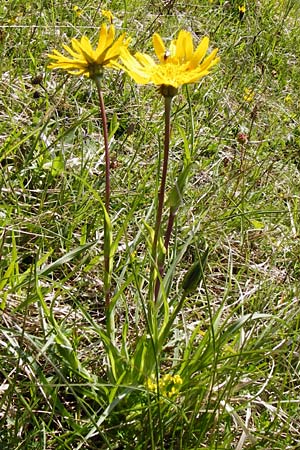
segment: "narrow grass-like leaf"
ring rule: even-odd
[[[61,257],[59,258],[55,261],[42,268],[37,271],[38,276],[44,276],[50,274],[62,265],[72,260],[88,249],[95,245],[95,242],[91,242],[86,244],[75,248]]]

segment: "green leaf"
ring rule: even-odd
[[[196,290],[196,289],[202,280],[204,275],[204,269],[206,265],[208,255],[209,251],[208,247],[204,252],[200,260],[196,261],[188,271],[185,275],[182,283],[182,287],[184,291],[185,295],[187,295],[191,293]]]
[[[178,124],[177,127],[183,141],[184,151],[184,158],[188,165],[191,161],[191,158],[190,145],[189,141],[186,135],[186,130],[181,127]],[[192,143],[191,142],[191,147],[193,147]]]
[[[116,113],[114,113],[110,122],[109,127],[109,139],[111,139],[114,135],[118,129],[120,125],[118,121],[118,118]]]
[[[255,229],[263,229],[265,225],[264,223],[255,219],[250,219],[251,224],[252,224]]]
[[[143,382],[144,378],[150,375],[155,367],[157,356],[150,338],[145,335],[139,337],[135,351],[131,361],[132,369],[132,373],[130,382],[137,384]]]
[[[178,314],[182,308],[184,304],[187,295],[195,290],[203,278],[204,274],[204,269],[206,265],[209,248],[206,248],[200,260],[194,263],[190,270],[187,273],[184,278],[182,286],[184,291],[181,298],[178,302],[174,308],[172,313],[170,317],[168,316],[168,320],[164,320],[159,333],[158,341],[157,352],[160,352],[163,347],[166,340],[169,335],[170,330]],[[166,311],[168,315],[169,311]]]
[[[52,160],[43,164],[43,169],[50,170],[52,176],[54,177],[60,175],[64,170],[64,161],[61,155],[57,156]]]
[[[146,221],[142,220],[143,224],[146,229],[148,233],[146,238],[147,240],[148,247],[151,251],[153,243],[154,239],[154,230],[151,226],[146,223]]]
[[[9,292],[9,290],[4,291],[5,286],[6,288],[7,283],[8,283],[13,286],[14,284],[14,280],[15,276],[19,273],[17,257],[17,249],[15,235],[13,231],[12,232],[12,242],[11,257],[11,261],[7,269],[2,277],[1,276],[0,283],[0,292],[5,291],[3,293],[3,297],[1,301],[0,307],[3,311],[5,309],[7,297]]]
[[[77,357],[77,355],[73,348],[71,343],[67,337],[60,331],[56,329],[57,335],[55,336],[55,340],[57,347],[57,349],[64,360],[74,372],[78,372],[80,367],[80,363]]]
[[[64,255],[63,256],[52,263],[41,269],[37,272],[38,276],[45,275],[47,275],[52,272],[57,268],[62,265],[70,261],[95,244],[95,242],[91,242],[81,246],[77,247]]]
[[[184,191],[190,172],[194,165],[194,163],[189,163],[184,167],[179,175],[174,187],[171,190],[167,199],[166,204],[169,207],[176,211],[179,207],[182,202],[183,195]]]
[[[147,237],[146,238],[149,250],[150,249],[151,250],[153,246],[154,236],[155,234],[154,229],[143,220],[143,224],[145,227],[148,233]],[[159,237],[158,242],[158,260],[164,255],[166,254],[166,250],[162,237]]]

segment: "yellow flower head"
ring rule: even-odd
[[[243,97],[244,101],[249,102],[249,103],[253,101],[254,99],[254,94],[253,90],[247,89],[249,88],[244,88],[244,95]]]
[[[73,6],[73,10],[78,18],[79,17],[82,15],[82,10],[78,7],[80,6],[75,5]]]
[[[121,53],[121,59],[129,75],[139,84],[146,84],[150,83],[161,86],[161,91],[163,95],[167,96],[168,87],[173,88],[174,94],[181,85],[195,82],[209,73],[210,69],[220,60],[216,56],[218,49],[214,49],[207,58],[203,59],[209,47],[209,41],[208,37],[204,37],[195,51],[191,33],[181,29],[176,40],[172,40],[169,49],[166,48],[160,36],[156,33],[153,37],[153,47],[159,62],[155,62],[151,56],[139,52],[132,56],[127,49],[123,49]]]
[[[71,47],[63,44],[63,48],[68,52],[70,56],[66,56],[54,49],[53,52],[54,53],[47,55],[56,62],[51,62],[48,68],[53,69],[62,69],[74,75],[84,75],[93,78],[96,76],[101,75],[104,67],[115,67],[116,60],[118,59],[122,50],[127,48],[130,40],[125,38],[125,33],[115,40],[115,27],[111,24],[108,28],[106,24],[101,25],[98,44],[95,50],[93,48],[90,41],[86,36],[82,36],[80,40],[73,38],[71,41]]]
[[[146,383],[146,387],[150,390],[157,393],[159,387],[159,390],[162,396],[170,398],[178,394],[181,386],[183,382],[182,378],[178,375],[177,374],[173,376],[169,374],[166,374],[161,378],[159,380],[158,386],[156,382],[152,377],[148,378],[147,382]]]
[[[293,103],[293,99],[291,95],[289,94],[285,96],[284,101],[286,104],[291,104]]]

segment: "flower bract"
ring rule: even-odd
[[[209,37],[204,37],[196,49],[194,50],[193,42],[191,33],[181,29],[178,35],[177,39],[171,41],[169,48],[167,50],[161,38],[157,33],[153,35],[153,44],[154,50],[159,62],[157,62],[150,56],[146,54],[137,52],[134,56],[130,54],[127,48],[122,50],[121,55],[121,60],[125,69],[132,78],[139,84],[146,84],[151,83],[155,85],[171,87],[176,89],[185,84],[194,83],[209,73],[210,69],[219,62],[219,57],[216,56],[218,49],[214,49],[205,59],[209,44]]]
[[[114,25],[110,24],[109,28],[104,22],[101,27],[98,42],[96,49],[93,49],[91,42],[86,36],[82,36],[80,40],[73,38],[71,41],[71,46],[63,45],[63,47],[70,56],[65,56],[57,50],[53,50],[53,53],[48,55],[55,62],[51,62],[48,68],[53,69],[62,69],[74,75],[84,75],[93,78],[96,76],[101,75],[104,67],[114,67],[122,49],[126,49],[129,43],[130,39],[125,37],[125,33],[115,40],[115,30]]]

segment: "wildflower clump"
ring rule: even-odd
[[[113,328],[113,321],[112,316],[109,311],[110,297],[110,286],[113,267],[112,236],[112,229],[109,215],[110,193],[110,169],[111,165],[106,112],[104,102],[101,85],[103,73],[105,68],[117,68],[116,63],[120,56],[121,51],[129,46],[130,38],[126,38],[124,33],[117,39],[115,39],[115,29],[113,23],[113,14],[109,11],[103,9],[102,14],[109,22],[108,27],[105,22],[101,27],[97,47],[94,49],[88,37],[82,36],[80,40],[73,38],[71,41],[71,47],[67,45],[62,46],[70,56],[66,56],[55,49],[47,56],[54,61],[49,64],[48,69],[62,69],[71,74],[79,76],[84,75],[95,81],[98,94],[103,130],[105,161],[105,207],[103,204],[104,220],[104,283],[105,301],[107,316],[107,328],[110,334]]]
[[[156,393],[160,392],[160,395],[169,398],[175,397],[179,393],[181,386],[183,382],[182,378],[178,375],[173,375],[167,374],[160,378],[158,384],[157,383],[153,376],[147,379],[146,385],[147,389]]]

